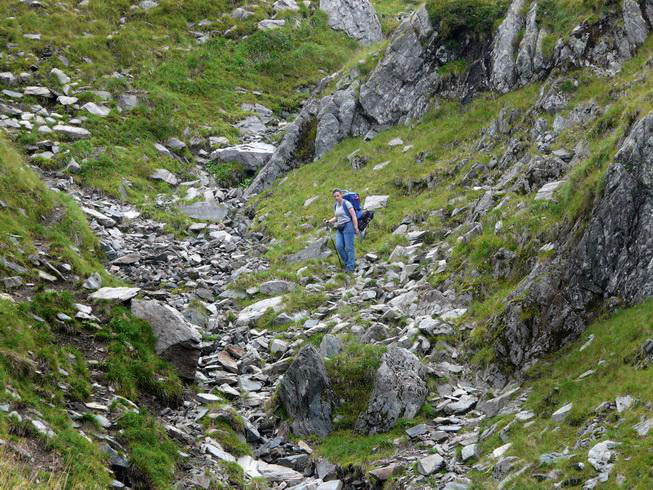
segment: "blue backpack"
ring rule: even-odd
[[[353,207],[357,217],[360,220],[363,214],[363,211],[361,205],[360,198],[360,194],[348,191],[343,191],[343,198],[349,202]]]

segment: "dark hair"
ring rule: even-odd
[[[332,191],[332,195],[336,193],[337,192],[342,194],[342,190],[338,188],[334,188]]]

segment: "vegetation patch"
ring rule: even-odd
[[[128,447],[131,466],[130,471],[134,488],[160,489],[169,488],[172,484],[176,463],[179,458],[178,449],[174,443],[157,423],[155,419],[149,415],[132,413],[126,413],[118,420],[118,426],[121,431],[121,441]]]
[[[376,373],[381,364],[381,357],[386,350],[385,346],[362,344],[357,341],[349,341],[342,353],[329,359],[325,363],[329,379],[339,404],[335,412],[338,420],[336,427],[340,429],[353,429],[358,416],[366,410],[374,383]]]
[[[133,316],[130,311],[123,307],[115,307],[110,314],[111,318],[106,329],[100,332],[98,336],[109,341],[108,355],[105,364],[108,379],[116,388],[118,393],[130,399],[138,399],[143,395],[153,396],[163,404],[175,405],[181,401],[183,393],[183,384],[172,367],[156,355],[155,350],[156,339],[149,324]]]

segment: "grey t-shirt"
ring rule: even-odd
[[[336,225],[339,227],[345,225],[351,221],[350,209],[352,208],[352,204],[347,201],[343,199],[342,205],[335,204],[335,209]]]

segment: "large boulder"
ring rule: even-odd
[[[321,437],[327,436],[332,430],[331,416],[333,395],[324,364],[317,350],[311,344],[302,348],[282,379],[279,393],[281,402],[288,415],[292,420],[291,427],[295,435],[317,435]]]
[[[496,351],[502,360],[518,368],[526,366],[535,358],[558,349],[578,336],[585,329],[589,313],[609,297],[620,298],[628,303],[634,303],[653,295],[653,111],[635,124],[616,155],[614,164],[608,168],[602,193],[580,240],[572,238],[560,247],[560,254],[548,263],[538,263],[508,299],[506,311],[496,319],[494,328],[501,331]]]
[[[254,142],[216,150],[210,154],[210,159],[222,162],[236,162],[245,166],[248,171],[255,171],[266,164],[276,150],[275,146],[261,142]]]
[[[357,431],[366,434],[372,434],[386,432],[392,428],[400,418],[413,418],[420,409],[426,398],[428,392],[424,378],[425,370],[419,359],[406,349],[398,347],[390,347],[383,356],[381,365],[377,372],[371,397],[366,411],[359,416],[355,427]]]
[[[422,7],[401,23],[393,35],[383,58],[360,89],[359,101],[366,116],[380,126],[387,126],[408,121],[422,116],[426,111],[440,81],[440,77],[437,72],[437,61],[430,55],[430,48],[435,34],[426,8]]]
[[[327,14],[329,26],[334,29],[343,31],[349,36],[365,44],[370,44],[382,40],[383,36],[380,23],[373,6],[369,0],[320,0],[320,9]]]
[[[133,300],[131,310],[136,317],[146,321],[150,324],[157,339],[155,347],[157,353],[176,367],[181,377],[190,380],[194,379],[196,367],[201,353],[200,346],[201,338],[197,331],[186,321],[181,313],[169,306],[154,300],[139,301]]]
[[[524,27],[524,19],[523,14],[524,4],[524,0],[514,0],[511,5],[506,16],[502,22],[494,39],[494,45],[492,55],[491,84],[493,88],[499,92],[506,93],[514,87],[517,79],[515,51],[515,47]]]

